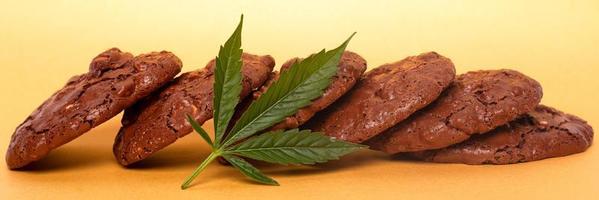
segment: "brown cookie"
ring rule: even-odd
[[[460,163],[477,165],[480,164],[509,164],[533,161],[547,158],[564,156],[577,153],[584,151],[591,146],[593,138],[593,128],[583,120],[575,116],[567,114],[546,106],[538,106],[535,110],[524,115],[518,119],[496,129],[486,134],[474,136],[465,142],[441,149],[409,153],[412,157],[430,162],[453,163]]]
[[[283,130],[296,128],[303,124],[318,112],[327,107],[351,89],[360,78],[368,66],[365,59],[353,52],[345,51],[342,55],[339,62],[337,72],[333,77],[331,83],[325,90],[322,96],[316,99],[309,105],[300,109],[293,115],[286,118],[281,122],[272,126],[269,130]],[[279,73],[274,72],[267,83],[261,87],[259,91],[255,91],[250,102],[257,99],[265,92],[266,92],[271,84],[279,78]],[[284,71],[289,69],[300,58],[295,58],[289,60],[282,65],[281,70]]]
[[[516,71],[510,70],[488,70],[471,72],[459,76],[456,80],[443,94],[439,99],[425,109],[419,111],[411,117],[374,138],[366,142],[371,148],[389,153],[407,152],[443,148],[464,141],[474,134],[486,133],[515,119],[519,116],[533,110],[538,104],[542,96],[542,89],[538,82]]]
[[[144,159],[192,131],[190,124],[186,120],[186,114],[190,115],[201,124],[213,117],[213,89],[215,61],[211,60],[204,69],[183,74],[159,91],[154,93],[147,98],[139,102],[130,108],[126,109],[122,122],[123,126],[116,137],[113,152],[118,162],[125,166]],[[274,67],[274,59],[270,56],[258,56],[245,53],[241,56],[243,61],[242,72],[242,82],[243,88],[240,96],[243,98],[263,84]]]
[[[32,113],[16,130],[13,135],[6,156],[6,161],[9,168],[14,169],[22,167],[45,156],[52,150],[76,138],[96,126],[106,121],[171,80],[180,72],[182,65],[180,60],[174,54],[165,51],[139,55],[135,58],[129,53],[121,52],[118,48],[113,48],[102,53],[93,59],[89,67],[89,72],[72,78],[68,82],[64,87],[55,93]]]
[[[403,120],[413,113],[434,101],[455,78],[455,69],[451,60],[434,52],[430,52],[415,56],[409,57],[398,62],[384,65],[367,72],[364,76],[348,94],[307,123],[305,127],[317,131],[323,132],[330,136],[343,140],[356,143],[362,142],[380,133]]]

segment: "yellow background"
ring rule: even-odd
[[[244,12],[243,49],[254,54],[272,54],[279,64],[292,57],[307,55],[320,49],[335,47],[354,31],[359,32],[347,48],[363,55],[371,68],[409,56],[433,50],[453,59],[460,73],[477,69],[514,68],[540,81],[544,88],[544,103],[581,116],[597,127],[599,120],[598,107],[599,91],[599,1],[565,1],[342,1],[334,2],[304,1],[274,1],[255,1],[188,2],[180,1],[41,1],[37,2],[13,1],[0,3],[0,143],[2,159],[14,128],[38,105],[66,82],[69,77],[86,71],[89,61],[102,50],[115,46],[135,54],[156,50],[171,50],[184,61],[184,71],[200,68],[217,54],[218,48],[234,29],[240,14]],[[124,169],[113,160],[111,149],[114,136],[119,127],[118,116],[52,153],[32,171],[9,171],[4,164],[0,164],[0,199],[50,199],[58,198],[111,199],[115,198],[208,199],[228,198],[251,199],[415,199],[419,198],[486,199],[593,199],[599,186],[599,150],[594,146],[584,153],[566,157],[508,166],[472,166],[449,164],[432,164],[392,160],[378,152],[362,151],[318,167],[290,167],[260,166],[266,173],[279,181],[282,186],[272,187],[253,184],[232,168],[212,164],[198,179],[198,184],[186,191],[179,190],[179,184],[209,152],[197,135],[190,135],[149,159],[138,169]]]

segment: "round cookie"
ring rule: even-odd
[[[442,92],[455,79],[455,69],[451,60],[434,52],[430,52],[407,58],[394,63],[384,65],[367,72],[351,91],[331,106],[309,121],[305,127],[316,131],[323,132],[327,135],[343,140],[356,143],[362,142],[380,133],[398,123],[435,100]]]
[[[324,109],[333,103],[352,88],[361,77],[367,67],[366,60],[354,52],[345,51],[342,55],[339,62],[337,72],[333,77],[329,86],[325,90],[322,96],[317,99],[313,100],[311,104],[298,110],[295,114],[286,118],[279,123],[272,126],[269,130],[283,130],[296,128],[308,121],[311,118],[318,112]],[[266,91],[272,82],[278,78],[278,73],[272,76],[268,83],[261,87],[260,91],[255,92],[253,96],[253,100],[257,99],[260,95]],[[300,58],[295,58],[289,60],[282,65],[281,70],[284,71],[289,69]]]
[[[113,147],[113,152],[116,159],[121,165],[126,166],[144,159],[173,143],[179,138],[192,132],[192,127],[186,120],[186,114],[190,114],[200,125],[213,117],[213,92],[215,61],[211,60],[206,67],[200,70],[185,73],[178,77],[160,90],[126,110],[122,120],[122,126],[117,135]],[[242,53],[242,84],[243,88],[239,98],[243,98],[263,84],[275,65],[274,60],[271,56],[260,56]]]
[[[122,52],[116,48],[112,48],[100,54],[92,60],[87,73],[71,78],[66,85],[55,93],[32,113],[22,124],[17,127],[12,137],[6,156],[7,165],[11,169],[19,168],[44,157],[52,150],[78,137],[92,128],[106,121],[171,80],[180,72],[182,65],[181,61],[174,54],[165,51],[139,55],[135,58],[129,53]]]
[[[567,114],[546,106],[538,106],[535,110],[524,115],[518,119],[496,129],[486,134],[474,136],[465,142],[442,149],[408,153],[412,157],[430,162],[451,163],[460,163],[476,165],[481,164],[509,164],[533,161],[547,158],[564,156],[582,152],[591,146],[593,138],[593,128],[583,120],[575,116]]]
[[[374,138],[366,142],[372,149],[379,150],[389,153],[408,152],[442,148],[464,141],[472,135],[488,132],[515,119],[519,116],[533,110],[538,104],[542,96],[542,89],[538,82],[516,71],[510,70],[486,70],[470,72],[459,76],[437,101],[426,108],[419,111],[409,118]]]

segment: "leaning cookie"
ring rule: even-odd
[[[443,149],[409,153],[409,155],[415,158],[431,162],[450,163],[460,163],[476,165],[481,164],[509,164],[533,161],[547,158],[564,156],[577,153],[583,152],[591,146],[593,138],[593,128],[583,120],[575,116],[567,114],[550,107],[544,106],[538,106],[535,110],[524,115],[518,119],[488,133],[483,135],[477,135],[462,143],[451,146]]]
[[[106,121],[171,80],[180,72],[182,65],[180,60],[174,54],[165,51],[139,55],[135,58],[129,53],[122,52],[116,48],[112,48],[102,53],[93,59],[89,67],[89,72],[72,78],[68,82],[64,87],[55,93],[32,113],[22,124],[18,126],[12,137],[6,156],[6,161],[9,168],[14,169],[25,166],[44,157],[52,150],[78,137],[92,128]]]
[[[203,69],[182,74],[169,84],[133,106],[125,110],[121,128],[116,137],[113,149],[114,156],[120,164],[126,166],[146,158],[193,131],[190,125],[186,120],[186,115],[190,115],[201,124],[213,117],[213,92],[215,61],[213,60]],[[274,67],[274,59],[270,56],[260,56],[244,53],[242,57],[242,83],[243,89],[239,97],[243,98],[263,84]]]
[[[521,115],[531,111],[538,105],[542,96],[542,88],[538,82],[516,71],[510,70],[487,70],[470,72],[459,76],[449,89],[436,101],[428,107],[419,111],[411,117],[365,143],[373,149],[388,153],[409,152],[443,148],[463,141],[474,135],[488,132],[515,119]]]
[[[272,126],[269,130],[283,130],[296,128],[303,124],[311,118],[318,112],[324,109],[330,105],[351,89],[361,77],[367,67],[366,60],[359,55],[353,52],[345,51],[342,55],[339,62],[337,72],[332,78],[330,85],[325,90],[322,96],[317,99],[313,100],[311,104],[298,110],[294,115],[287,117],[279,123]],[[257,99],[263,93],[267,90],[272,83],[278,79],[278,73],[273,73],[273,74],[267,83],[258,91],[253,94],[253,100]],[[281,70],[285,71],[294,65],[293,64],[299,60],[299,58],[295,58],[289,60],[282,65]]]
[[[350,142],[360,143],[380,133],[405,119],[413,113],[434,101],[455,78],[455,69],[451,60],[434,52],[431,52],[409,57],[398,62],[384,65],[367,72],[350,92],[308,122],[304,127],[316,131],[324,132],[326,135]]]

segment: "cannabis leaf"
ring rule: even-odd
[[[241,81],[241,70],[242,62],[241,58],[242,54],[241,43],[241,32],[243,21],[243,14],[242,16],[239,25],[224,46],[220,46],[219,55],[216,59],[216,63],[214,87],[214,94],[213,105],[215,105],[214,109],[215,147],[219,147],[222,138],[226,130],[230,120],[234,113],[234,110],[239,101],[239,96],[242,90]]]
[[[209,136],[207,132],[203,129],[199,123],[194,120],[192,116],[186,114],[187,120],[195,131],[196,132],[212,147],[214,146],[214,145]]]
[[[273,83],[265,93],[252,103],[233,126],[230,131],[226,132],[229,123],[233,115],[235,107],[238,103],[241,90],[241,69],[242,65],[241,32],[243,20],[242,14],[240,22],[235,31],[220,49],[216,62],[213,106],[214,104],[214,118],[215,136],[213,142],[202,127],[188,115],[187,119],[192,127],[212,147],[212,152],[181,185],[182,190],[188,188],[193,180],[216,158],[223,157],[247,177],[260,183],[271,185],[279,185],[276,181],[262,173],[241,157],[245,157],[280,164],[314,164],[336,159],[365,146],[337,140],[317,132],[295,129],[284,131],[269,132],[253,137],[254,135],[292,115],[299,109],[308,105],[315,99],[321,96],[330,83],[333,75],[335,75],[340,58],[354,33],[339,47],[329,51],[323,50],[304,59],[292,65],[289,70],[282,72],[278,80]],[[245,138],[249,139],[241,142]]]
[[[237,155],[263,161],[280,164],[315,164],[337,159],[342,155],[349,153],[362,147],[362,146],[347,142],[337,140],[333,138],[325,136],[323,134],[306,130],[291,129],[284,132],[278,131],[268,132],[252,138],[238,145],[226,149],[226,152]]]
[[[339,47],[327,52],[323,50],[304,59],[295,63],[287,70],[282,72],[279,79],[272,84],[267,91],[251,104],[233,127],[226,140],[225,146],[226,146],[252,135],[281,121],[286,117],[294,114],[297,110],[310,104],[312,100],[322,95],[324,89],[330,84],[331,78],[337,71],[337,65],[344,50],[353,35]]]
[[[228,155],[226,154],[222,156],[230,163],[235,167],[238,169],[246,176],[261,183],[271,185],[280,185],[276,181],[269,177],[268,177],[260,172],[259,170],[243,159],[233,155]]]

